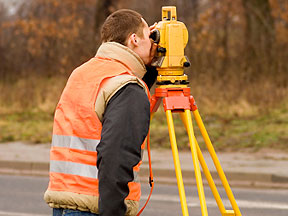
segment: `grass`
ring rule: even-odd
[[[276,108],[268,113],[250,117],[239,117],[202,114],[202,118],[215,149],[221,151],[236,151],[249,148],[256,151],[262,148],[274,148],[288,150],[288,108]],[[43,143],[50,142],[51,138],[53,121],[53,112],[39,111],[5,113],[0,114],[0,142],[8,142],[21,140],[32,143]],[[151,142],[152,148],[170,148],[169,136],[165,113],[162,108],[156,112],[151,124]],[[189,149],[189,141],[184,127],[181,120],[178,115],[174,114],[173,115],[178,147],[183,150]],[[201,136],[199,129],[195,124],[195,120],[193,118],[193,125],[199,145],[203,148],[205,144]]]
[[[271,112],[247,117],[239,117],[228,115],[229,116],[219,115],[202,115],[202,119],[215,149],[221,151],[234,151],[243,150],[248,148],[254,152],[263,148],[275,148],[287,151],[288,149],[288,111],[287,106],[283,108],[277,108],[270,111]],[[165,121],[165,115],[160,109],[160,114],[156,113],[151,125],[151,140],[152,146],[168,148],[170,146],[168,128]],[[174,122],[177,139],[178,149],[189,149],[189,141],[185,129],[182,124],[181,120],[178,116],[174,114]],[[198,127],[193,118],[193,124],[195,135],[200,146],[205,148],[205,144]]]
[[[238,95],[233,101],[233,91],[227,90],[218,91],[217,88],[213,89],[217,85],[211,85],[208,83],[209,88],[197,88],[197,85],[192,85],[193,95],[200,95],[198,102],[199,110],[211,140],[216,150],[225,151],[236,151],[249,148],[254,151],[264,148],[275,148],[288,151],[288,104],[284,102],[278,103],[274,106],[268,105],[267,101],[261,105],[254,105],[246,100],[247,95]],[[23,141],[33,143],[45,143],[51,141],[53,121],[53,112],[67,79],[62,77],[53,77],[49,79],[45,78],[32,78],[27,81],[20,80],[13,84],[0,84],[0,142]],[[152,148],[170,148],[169,135],[166,120],[166,116],[161,105],[151,123],[151,142]],[[184,127],[181,120],[178,115],[173,114],[178,148],[184,150],[189,150],[189,141]],[[198,142],[203,150],[205,144],[198,128],[193,120],[194,129]],[[285,95],[287,91],[284,91],[278,95]],[[276,89],[272,93],[277,95]],[[247,92],[252,92],[252,89],[248,89]],[[223,101],[218,101],[220,97]],[[276,98],[271,96],[267,98]],[[260,110],[259,107],[265,107]],[[267,90],[266,95],[270,92]],[[272,89],[270,85],[268,89]]]
[[[33,143],[46,143],[51,141],[52,130],[53,118],[53,114],[39,111],[40,112],[24,112],[0,114],[0,142],[9,142],[21,140],[21,141],[25,141]]]
[[[250,117],[227,117],[216,115],[207,115],[203,114],[202,118],[208,132],[210,138],[216,150],[223,151],[234,151],[248,148],[256,151],[262,148],[274,148],[288,150],[288,108],[279,109],[279,108],[268,113]],[[21,140],[32,143],[43,143],[50,142],[51,138],[53,121],[53,112],[35,111],[29,112],[5,113],[0,114],[0,142],[8,142]],[[169,134],[164,111],[161,108],[155,115],[151,123],[151,142],[152,148],[170,148]],[[181,120],[178,115],[173,114],[175,129],[177,137],[177,143],[180,150],[189,149],[189,141],[184,127]],[[195,124],[194,118],[193,123],[196,137],[202,149],[205,145],[198,128]]]

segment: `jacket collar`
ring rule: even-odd
[[[95,55],[101,57],[114,59],[119,61],[130,68],[132,73],[139,78],[142,79],[144,75],[146,72],[146,68],[142,60],[134,51],[127,47],[119,43],[115,42],[107,42],[102,44]]]

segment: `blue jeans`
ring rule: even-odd
[[[99,216],[99,215],[94,213],[82,211],[69,209],[57,208],[53,208],[53,216]]]

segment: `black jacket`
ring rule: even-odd
[[[125,215],[126,211],[126,205],[124,204],[124,200],[129,194],[128,182],[134,181],[133,167],[138,164],[141,159],[141,145],[148,133],[150,121],[150,103],[144,89],[137,84],[130,83],[120,89],[110,100],[105,111],[102,124],[101,140],[97,148],[97,162],[99,185],[99,210],[101,216],[121,215]],[[143,78],[150,90],[156,79],[157,73],[155,68],[151,67],[147,68],[147,72]]]
[[[132,182],[134,178],[133,171],[133,167],[138,164],[141,159],[141,146],[148,132],[150,120],[150,104],[144,89],[137,84],[129,84],[122,88],[111,98],[105,111],[102,126],[101,140],[97,148],[97,162],[99,185],[99,208],[101,216],[121,215],[125,215],[126,207],[124,200],[129,194],[128,182]]]

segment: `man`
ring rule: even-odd
[[[147,73],[144,65],[149,65],[155,53],[157,45],[149,38],[151,30],[140,14],[131,10],[119,10],[110,15],[104,23],[101,32],[102,44],[98,50],[96,56],[73,71],[67,83],[56,108],[54,120],[52,145],[50,153],[50,180],[48,188],[44,196],[45,201],[53,208],[53,215],[98,215],[105,216],[136,215],[138,211],[140,195],[140,184],[137,175],[141,161],[141,155],[144,145],[142,145],[148,132],[150,117],[149,89],[153,84],[157,75],[157,71],[150,68]]]

